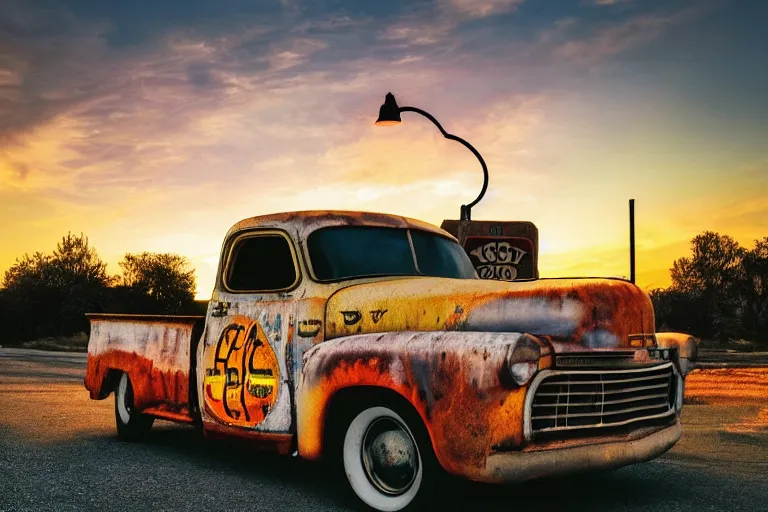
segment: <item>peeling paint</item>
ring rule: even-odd
[[[92,398],[105,397],[104,388],[108,371],[115,370],[127,373],[133,386],[134,406],[139,410],[151,408],[192,418],[189,409],[189,393],[190,349],[194,328],[201,321],[202,317],[190,317],[118,315],[88,315],[91,322],[91,333],[88,349],[88,361],[85,378],[85,386]]]
[[[328,300],[326,332],[328,339],[360,333],[393,332],[406,330],[425,331],[459,330],[481,332],[525,332],[558,340],[580,343],[582,348],[629,348],[629,335],[654,332],[653,308],[647,294],[633,284],[619,280],[581,279],[557,279],[532,282],[504,282],[415,277],[376,283],[368,283],[349,286],[337,292]],[[361,315],[359,311],[388,311],[380,317]]]
[[[502,385],[499,376],[508,350],[525,335],[514,333],[410,332],[382,334],[366,334],[341,338],[318,345],[305,355],[297,396],[299,450],[302,456],[312,458],[320,457],[326,407],[331,397],[341,389],[358,386],[376,386],[392,390],[412,403],[424,421],[442,466],[451,473],[467,475],[480,471],[494,444],[519,445],[522,441],[522,404],[525,388],[510,389]]]
[[[217,346],[223,333],[234,324],[241,328],[237,342],[233,338],[232,353],[227,357],[238,369],[238,381],[232,392],[239,396],[240,406],[236,408],[237,398],[229,398],[226,403],[230,412],[238,411],[240,417],[232,417],[223,406],[212,400],[201,400],[201,413],[204,424],[215,423],[268,432],[288,432],[292,424],[290,379],[287,358],[290,323],[282,320],[295,315],[296,302],[289,297],[282,300],[256,302],[249,299],[255,294],[228,294],[224,300],[237,306],[229,310],[237,312],[223,317],[209,317],[204,351],[201,364],[203,369],[212,369]],[[269,397],[259,398],[247,392],[247,376],[252,374],[248,368],[250,356],[256,340],[261,344],[256,353],[262,355],[263,370],[271,370],[276,389]],[[245,347],[245,333],[253,328],[254,340],[249,347]],[[207,397],[207,389],[202,389],[203,397]]]
[[[628,364],[649,363],[648,348],[655,344],[653,307],[647,294],[631,283],[616,279],[550,279],[510,282],[422,277],[374,277],[334,283],[315,283],[302,254],[307,236],[318,228],[347,225],[420,229],[451,237],[445,231],[415,219],[374,213],[314,211],[277,214],[242,220],[229,230],[222,252],[230,239],[249,229],[282,229],[295,242],[298,284],[291,290],[274,293],[234,293],[216,286],[210,303],[228,303],[224,316],[208,315],[201,339],[202,318],[129,315],[93,315],[86,384],[93,398],[101,398],[108,370],[126,371],[130,375],[138,408],[168,419],[192,421],[192,410],[198,409],[206,434],[242,436],[273,444],[284,454],[297,442],[300,455],[313,460],[321,455],[328,403],[339,390],[371,385],[395,392],[412,404],[425,424],[440,464],[449,472],[478,480],[494,479],[491,463],[512,471],[501,452],[552,451],[552,456],[539,454],[538,460],[558,461],[557,449],[587,446],[595,440],[573,439],[535,447],[523,441],[523,415],[526,391],[509,378],[508,353],[523,339],[542,348],[536,369],[549,369],[562,351],[575,361],[590,359],[578,353],[614,351],[629,353]],[[658,344],[678,347],[693,360],[697,344],[684,335],[664,333]],[[630,443],[612,438],[613,449],[626,459]],[[190,380],[192,349],[196,349],[196,379]],[[197,395],[196,408],[188,402]]]

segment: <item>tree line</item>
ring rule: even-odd
[[[79,332],[89,332],[89,324],[84,313],[200,314],[201,306],[194,301],[196,280],[194,271],[185,257],[171,253],[126,253],[119,263],[120,275],[111,275],[86,236],[69,233],[61,239],[52,253],[24,254],[6,271],[0,289],[0,318],[2,329],[0,339],[4,344],[48,337],[69,336]]]
[[[731,237],[707,231],[691,239],[691,255],[676,260],[670,270],[672,283],[668,289],[653,289],[650,293],[654,306],[658,331],[668,330],[687,332],[703,339],[716,340],[744,339],[768,345],[768,236],[756,241],[753,249],[746,249]]]

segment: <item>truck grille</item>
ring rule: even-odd
[[[528,409],[527,438],[531,439],[536,433],[615,427],[639,421],[665,417],[674,414],[675,394],[677,388],[672,363],[648,368],[622,370],[566,371],[552,371],[541,379],[532,391],[532,400]]]

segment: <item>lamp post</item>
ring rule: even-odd
[[[384,104],[380,108],[379,116],[375,123],[377,126],[391,126],[401,123],[400,112],[414,112],[420,114],[430,120],[440,131],[443,136],[447,139],[459,142],[471,151],[478,159],[482,167],[484,179],[482,188],[476,199],[467,205],[461,205],[460,214],[460,220],[471,220],[471,208],[477,204],[483,197],[487,189],[488,183],[488,169],[480,153],[469,143],[465,140],[452,134],[447,133],[437,120],[433,116],[427,112],[418,108],[409,106],[399,107],[394,96],[391,92],[386,95]]]

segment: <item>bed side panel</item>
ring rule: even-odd
[[[91,324],[85,385],[90,392],[91,398],[105,398],[109,393],[110,389],[103,389],[109,370],[116,370],[127,373],[133,386],[134,406],[140,410],[148,409],[175,414],[189,415],[189,403],[190,348],[193,330],[201,317],[188,317],[116,315],[89,315]]]

